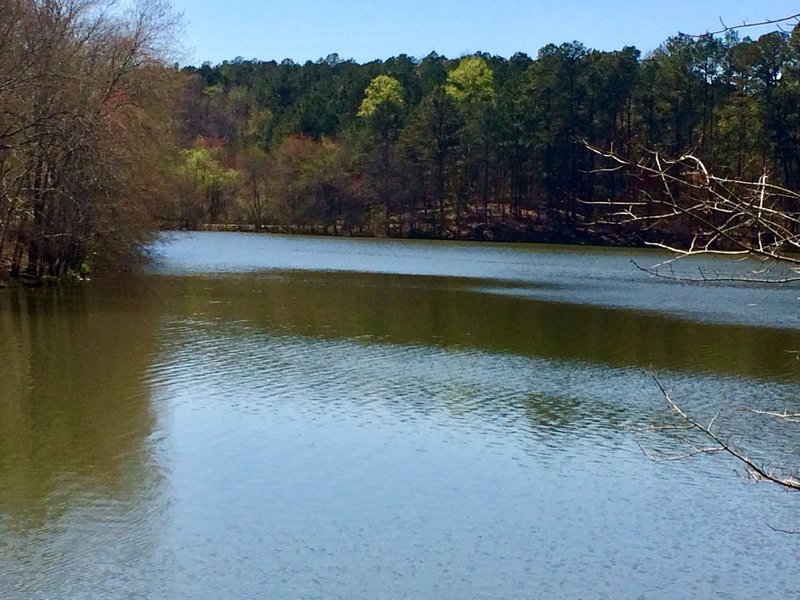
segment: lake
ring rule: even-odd
[[[737,463],[718,455],[654,463],[648,454],[679,455],[689,450],[681,435],[651,427],[671,420],[669,410],[648,371],[652,370],[683,406],[703,419],[721,410],[718,425],[738,445],[766,464],[798,463],[799,430],[738,409],[744,406],[799,410],[800,288],[728,283],[689,284],[652,276],[638,268],[665,260],[663,254],[638,250],[294,237],[225,233],[174,234],[155,246],[153,264],[121,278],[52,288],[0,290],[0,598],[784,598],[796,596],[800,538],[770,528],[800,529],[800,496],[749,479]],[[683,275],[747,272],[748,263],[703,260],[675,266]]]

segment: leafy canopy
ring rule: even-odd
[[[456,67],[448,75],[444,91],[457,102],[472,105],[493,105],[495,101],[495,94],[493,82],[493,72],[491,68],[483,58],[476,56],[463,58]]]
[[[402,108],[405,104],[402,86],[400,82],[394,77],[387,75],[378,75],[370,82],[365,91],[365,96],[357,113],[359,117],[373,117],[377,112],[383,108]]]

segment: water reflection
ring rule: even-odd
[[[329,596],[367,597],[390,590],[392,596],[474,597],[476,585],[493,597],[526,597],[542,590],[591,595],[587,581],[604,581],[610,598],[632,589],[651,597],[678,597],[687,580],[674,575],[680,570],[691,580],[709,568],[707,543],[724,531],[725,551],[715,550],[712,568],[721,569],[744,554],[778,579],[728,577],[727,581],[704,584],[704,592],[740,590],[745,598],[758,587],[787,591],[789,580],[766,567],[765,557],[784,559],[778,540],[764,541],[769,550],[754,556],[745,535],[767,504],[780,519],[792,514],[792,501],[784,495],[763,497],[751,506],[740,481],[711,463],[650,466],[630,437],[628,427],[648,424],[659,399],[638,371],[448,346],[395,344],[358,337],[350,339],[297,335],[253,324],[239,314],[202,318],[193,310],[166,323],[170,341],[151,376],[158,401],[169,405],[168,452],[178,467],[172,471],[173,500],[167,538],[184,540],[194,551],[170,547],[180,573],[196,574],[215,565],[214,577],[180,578],[179,589],[220,595],[230,586],[247,595],[266,589],[279,596],[316,596],[320,585]],[[737,380],[692,376],[676,380],[684,389],[719,399],[738,386]],[[579,560],[582,576],[570,566]]]
[[[0,297],[0,529],[0,591],[7,597],[58,594],[55,583],[78,586],[68,596],[76,594],[84,586],[108,584],[102,570],[110,567],[100,559],[98,541],[110,563],[139,559],[152,541],[137,532],[159,528],[152,522],[161,482],[149,445],[155,419],[145,375],[156,349],[154,314],[140,309],[135,286],[116,289],[68,285],[59,289],[5,290]],[[94,538],[98,533],[92,522],[106,530],[103,541]]]
[[[797,379],[797,356],[786,349],[800,348],[799,330],[692,321],[661,313],[542,300],[528,297],[483,293],[477,281],[471,279],[373,274],[281,272],[262,275],[164,278],[163,283],[181,289],[180,313],[204,318],[241,320],[265,329],[312,337],[360,339],[400,344],[429,344],[587,362],[622,368],[634,367]]]
[[[620,292],[604,254],[544,253],[487,246],[436,246],[287,241],[231,236],[198,236],[188,247],[180,241],[154,271],[117,282],[48,290],[0,290],[0,597],[87,597],[647,597],[788,595],[794,590],[793,557],[784,540],[765,537],[764,513],[788,523],[796,512],[794,499],[731,477],[732,465],[716,461],[652,465],[636,443],[681,448],[682,440],[636,432],[667,414],[643,368],[656,367],[676,396],[696,399],[699,414],[726,407],[725,419],[747,437],[763,441],[769,430],[735,410],[747,398],[780,407],[797,397],[796,359],[786,348],[800,348],[800,331],[776,317],[748,322],[743,317],[716,319],[711,308],[695,321],[689,312],[666,310],[660,294],[635,276],[623,284],[635,290],[635,299],[614,300]],[[788,436],[759,448],[777,454],[793,452],[795,438]],[[200,269],[205,244],[208,272]]]
[[[379,274],[410,275],[417,277],[472,278],[486,292],[567,303],[655,312],[693,321],[800,329],[800,314],[796,312],[797,286],[744,285],[735,283],[693,284],[649,276],[633,265],[651,265],[671,256],[662,252],[628,249],[530,245],[443,243],[400,240],[362,240],[220,233],[176,234],[155,249],[161,257],[152,270],[158,273],[188,276],[192,275],[279,272],[332,272],[374,275]],[[675,276],[696,277],[699,269],[708,274],[742,278],[762,265],[756,261],[723,261],[699,257],[673,264]]]

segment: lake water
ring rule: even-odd
[[[665,257],[641,251],[533,246],[358,240],[209,233],[175,235],[157,246],[153,265],[124,278],[38,290],[0,289],[0,598],[796,598],[800,539],[769,528],[800,529],[800,496],[748,479],[736,463],[719,456],[653,463],[646,453],[679,454],[688,450],[680,436],[650,428],[669,419],[669,411],[647,371],[652,368],[674,397],[695,414],[709,417],[721,408],[720,426],[734,442],[768,465],[798,464],[799,431],[738,410],[742,406],[797,410],[800,387],[800,288],[729,284],[693,285],[652,277],[639,269]],[[683,274],[745,272],[748,264],[706,261],[680,264]]]

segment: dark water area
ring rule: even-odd
[[[696,415],[720,413],[720,427],[761,461],[797,464],[799,431],[738,410],[742,406],[798,410],[800,330],[798,288],[732,284],[687,284],[651,277],[635,267],[663,261],[664,255],[631,250],[288,237],[248,234],[176,234],[157,246],[153,265],[125,278],[57,288],[0,290],[0,598],[234,597],[319,598],[699,598],[792,597],[796,592],[798,537],[774,532],[771,526],[800,529],[800,496],[750,481],[736,464],[719,456],[654,464],[644,452],[684,453],[681,437],[649,428],[670,418],[649,369]],[[747,263],[678,263],[684,273],[747,272]]]

